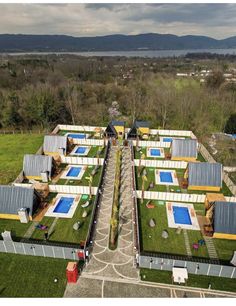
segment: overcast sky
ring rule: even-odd
[[[223,38],[236,35],[236,4],[0,4],[0,33],[45,34],[63,34],[75,36],[89,36],[117,34],[161,33],[167,33],[179,35],[185,35],[189,34],[210,36],[216,38]]]

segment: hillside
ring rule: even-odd
[[[201,49],[222,48],[236,48],[236,36],[221,40],[217,40],[206,36],[197,36],[191,35],[183,36],[179,36],[168,34],[158,34],[148,33],[150,34],[128,35],[115,35],[91,37],[75,37],[63,35],[26,35],[18,34],[14,35],[10,34],[0,34],[0,52],[22,52],[26,51],[30,52],[35,51],[42,51],[46,52],[53,51],[61,52],[66,51],[76,52],[89,51],[128,51],[148,49],[151,50]]]

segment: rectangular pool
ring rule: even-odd
[[[191,218],[190,219],[189,209],[186,207],[172,206],[173,210],[174,219],[175,223],[179,224],[192,225]]]
[[[172,142],[173,139],[170,137],[164,137],[163,140],[163,142]]]
[[[151,147],[150,152],[150,154],[151,156],[160,157],[161,155],[160,149],[152,149]]]
[[[54,210],[52,211],[55,213],[60,213],[67,214],[69,211],[73,203],[74,199],[75,198],[65,197],[61,197]]]
[[[78,177],[80,173],[82,168],[80,167],[71,167],[67,174],[65,175],[68,177]]]
[[[78,147],[75,151],[74,153],[79,154],[85,154],[85,153],[87,149],[87,147]]]
[[[80,133],[71,133],[67,135],[69,137],[75,139],[85,139],[86,138],[86,134]]]
[[[173,183],[172,173],[170,172],[164,172],[160,171],[160,181],[163,183]]]

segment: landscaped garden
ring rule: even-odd
[[[169,228],[168,223],[165,204],[166,205],[165,201],[151,200],[152,201],[145,200],[142,204],[140,199],[138,205],[141,247],[142,251],[151,252],[158,252],[168,254],[183,255],[187,255],[183,232],[179,233],[176,228]],[[230,261],[236,248],[236,241],[234,240],[212,238],[215,248],[219,258],[224,261]],[[193,244],[204,238],[200,230],[186,230],[188,235],[189,243],[193,257],[198,257],[209,258],[209,256],[206,245],[202,245],[196,250],[192,248]],[[204,210],[204,206],[203,202],[198,204],[193,204],[196,215],[205,215]],[[168,231],[168,238],[163,238],[162,235],[163,231]],[[153,209],[146,206],[147,202],[156,205]],[[150,219],[154,219],[156,225],[153,227],[150,226]]]
[[[163,201],[159,201],[153,200],[150,202],[156,206],[153,208],[148,208],[146,205],[148,201],[146,199],[142,204],[140,200],[138,201],[139,217],[140,232],[141,242],[141,250],[149,252],[159,252],[168,254],[183,255],[187,255],[184,238],[183,229],[179,234],[177,228],[169,228],[168,223],[166,211],[166,203]],[[197,230],[186,230],[189,238],[190,248],[192,249],[192,244],[197,242],[203,238],[201,232]],[[205,245],[202,246],[200,246],[198,250],[192,250],[192,255],[192,256],[205,257],[209,257],[207,249]],[[163,231],[168,231],[168,238],[162,238]],[[150,221],[152,218],[154,220],[156,225],[153,227],[150,226]]]
[[[102,166],[84,165],[82,167],[86,166],[86,169],[81,179],[74,179],[71,177],[67,179],[61,178],[55,183],[58,185],[62,185],[81,186],[89,186],[89,178],[92,177],[92,186],[93,186],[97,187],[99,183],[102,171]],[[96,166],[96,172],[93,176],[93,173],[95,169]]]
[[[145,175],[147,179],[144,183],[144,190],[147,191],[151,191],[170,192],[170,191],[177,192],[181,192],[181,188],[180,186],[176,186],[168,185],[170,186],[156,184],[155,179],[155,172],[157,168],[140,166],[142,167],[135,167],[136,181],[136,189],[138,190],[142,190],[142,186],[143,182],[142,176],[145,168],[146,174],[147,175]],[[184,175],[184,169],[170,169],[176,171],[177,178],[179,179],[183,179]],[[151,183],[153,183],[153,187],[151,188],[149,187]],[[139,171],[140,172],[140,176],[138,176]],[[185,193],[187,193],[187,191],[185,188]]]
[[[80,200],[77,207],[75,212],[72,218],[60,218],[56,221],[54,217],[44,217],[39,223],[48,227],[49,236],[48,240],[54,242],[74,243],[78,244],[85,241],[88,233],[89,226],[91,221],[92,213],[95,197],[93,196],[88,207],[82,207],[89,199],[89,195],[83,195]],[[45,239],[43,230],[36,228],[32,234],[31,239],[43,240]],[[77,222],[81,222],[78,230],[73,229],[73,225]],[[50,234],[50,228],[55,221],[56,223],[53,228],[52,232]],[[86,216],[84,218],[83,215],[85,212]]]

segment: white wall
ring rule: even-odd
[[[91,132],[95,131],[96,128],[100,128],[105,131],[106,127],[87,126],[85,124],[84,126],[80,125],[67,125],[59,124],[58,126],[59,130],[77,131],[79,131]]]
[[[89,186],[79,186],[61,185],[49,185],[49,191],[52,192],[64,193],[71,194],[89,194]],[[92,195],[96,195],[98,188],[96,187],[92,187],[91,189]]]
[[[186,169],[188,163],[184,161],[179,161],[163,160],[147,160],[143,159],[145,160],[141,160],[141,165],[143,166],[150,167],[167,168],[173,169],[174,168],[182,169]],[[135,166],[139,166],[140,160],[138,159],[136,159],[134,160]]]
[[[61,159],[62,163],[71,164],[77,165],[75,164],[84,165],[103,165],[104,161],[104,158],[98,158],[100,159],[95,158],[83,157],[67,156],[61,155]]]
[[[183,202],[196,203],[204,203],[205,199],[206,196],[203,194],[189,194],[175,193],[161,192],[149,191],[145,191],[144,194],[144,199],[162,200],[169,201]],[[142,193],[141,189],[136,191],[137,198],[141,199]]]

